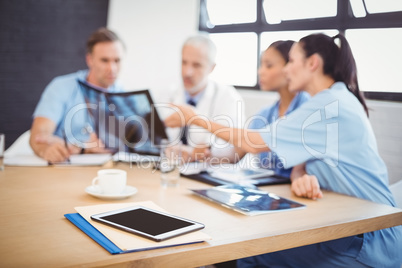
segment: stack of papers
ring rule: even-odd
[[[186,234],[160,242],[156,242],[146,238],[123,231],[91,220],[90,216],[92,215],[119,209],[135,206],[141,206],[160,211],[167,212],[150,201],[143,202],[107,204],[91,206],[77,207],[74,209],[79,213],[66,214],[64,216],[112,254],[116,254],[154,249],[159,248],[182,245],[203,242],[211,239],[211,237],[201,231],[198,231]]]

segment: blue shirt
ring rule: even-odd
[[[256,115],[250,123],[249,129],[261,129],[274,122],[279,118],[279,109],[280,99],[273,105],[265,108]],[[258,155],[259,159],[259,163],[261,168],[265,168],[273,170],[276,174],[287,177],[290,177],[290,175],[292,168],[284,168],[283,164],[277,154],[273,152],[263,152]],[[289,114],[305,102],[310,99],[310,95],[305,92],[299,92],[293,99],[286,110],[285,115]]]
[[[82,90],[82,85],[80,85],[79,81],[87,84],[86,79],[88,75],[88,70],[81,70],[76,72],[54,78],[45,89],[37,106],[32,117],[44,117],[53,121],[57,125],[54,134],[60,137],[67,136],[69,142],[79,145],[88,141],[90,132],[93,127],[93,121],[88,112],[88,106],[85,100]],[[122,87],[115,83],[115,84],[108,88],[106,92],[122,92],[124,91]]]
[[[195,95],[196,96],[192,96],[186,91],[185,90],[185,95],[186,103],[189,104],[191,100],[195,105],[194,105],[195,107],[200,100],[201,100],[205,93],[205,90],[202,90],[202,91]]]
[[[306,162],[306,173],[315,175],[320,183],[321,188],[340,193],[389,205],[396,206],[393,197],[388,187],[388,176],[385,164],[379,155],[374,134],[366,114],[362,106],[355,96],[347,89],[344,83],[337,82],[330,88],[315,95],[307,102],[285,118],[276,122],[260,132],[268,147],[284,160],[285,167],[291,167]],[[398,267],[402,261],[402,226],[390,228],[364,234],[364,241],[357,260],[367,265],[375,267]]]

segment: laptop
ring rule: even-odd
[[[103,92],[91,87],[84,83],[80,83],[83,88],[85,100],[93,106],[88,110],[95,131],[100,139],[105,142],[105,147],[115,152],[114,161],[133,162],[155,162],[159,161],[161,139],[167,139],[165,127],[157,112],[152,98],[148,89],[133,91],[116,93],[110,92]]]

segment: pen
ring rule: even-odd
[[[67,139],[65,134],[64,132],[63,138],[65,147],[67,150],[68,152],[68,148]],[[69,157],[68,159],[67,157],[67,162],[70,163],[71,162]]]

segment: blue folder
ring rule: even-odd
[[[90,237],[108,251],[112,254],[126,253],[125,252],[127,251],[123,251],[101,233],[79,214],[77,213],[72,213],[68,214],[63,215],[71,222]]]
[[[148,250],[161,248],[188,244],[199,243],[204,242],[202,241],[193,242],[181,244],[174,244],[166,246],[158,246],[146,248],[142,248],[130,250],[123,250],[118,247],[100,232],[94,227],[78,213],[64,214],[65,217],[82,231],[90,237],[109,252],[109,253],[113,254],[117,254],[133,252]]]

